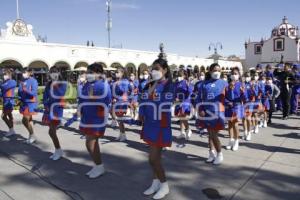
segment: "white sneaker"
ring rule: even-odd
[[[259,122],[259,128],[262,128],[263,127],[263,123],[261,119]]]
[[[216,156],[216,152],[214,150],[210,150],[209,152],[209,156],[207,160],[206,159],[206,163],[211,163],[215,160]]]
[[[148,196],[153,194],[157,192],[160,188],[160,183],[159,179],[154,179],[151,186],[145,191],[144,192],[143,194]]]
[[[186,137],[188,141],[190,139],[192,135],[192,131],[189,129],[187,130],[186,131]]]
[[[10,137],[16,134],[14,130],[15,129],[11,129],[3,136],[7,137]]]
[[[239,140],[237,140],[239,139],[235,140],[232,148],[233,151],[237,151],[239,147]]]
[[[218,153],[213,163],[215,165],[219,165],[223,162],[224,158],[222,152]]]
[[[116,139],[119,140],[121,142],[123,142],[127,140],[126,134],[124,133],[120,133],[119,137]]]
[[[93,168],[90,172],[88,176],[89,176],[90,179],[94,179],[97,178],[105,173],[104,165],[102,163],[101,165],[97,165],[93,167]]]
[[[263,128],[267,128],[268,126],[267,125],[267,121],[265,120],[263,124]]]
[[[34,135],[30,135],[28,139],[26,141],[27,144],[32,144],[37,141],[36,140],[36,139]]]
[[[116,120],[112,120],[110,126],[113,127],[117,127],[118,125],[117,121]]]
[[[153,196],[153,199],[157,200],[162,199],[168,194],[169,194],[169,187],[167,182],[163,183],[160,183],[160,187],[156,194]]]
[[[186,139],[186,134],[184,130],[182,130],[181,133],[177,138],[178,139]]]
[[[52,156],[50,156],[50,160],[51,159],[54,161],[56,161],[62,158],[63,156],[63,151],[60,149],[56,149]]]
[[[251,139],[251,132],[249,132],[246,138],[247,141],[250,141]]]
[[[256,125],[254,131],[255,134],[258,134],[259,132],[259,127],[260,126]]]
[[[243,138],[242,139],[246,140],[247,136],[249,133],[246,129],[244,132]]]
[[[227,146],[226,147],[227,150],[231,150],[234,144],[234,139],[232,138],[230,138],[230,140]]]

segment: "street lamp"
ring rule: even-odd
[[[210,43],[209,46],[209,50],[210,52],[213,47],[214,51],[214,54],[217,54],[218,47],[221,51],[223,48],[223,47],[222,43],[218,42],[216,43]]]
[[[112,25],[111,10],[112,0],[108,0],[106,1],[107,13],[107,19],[106,26],[108,33],[108,48],[111,48],[111,33]]]

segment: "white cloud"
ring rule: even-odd
[[[113,1],[112,6],[112,7],[116,9],[129,10],[136,10],[140,8],[138,5],[130,3],[114,3]]]

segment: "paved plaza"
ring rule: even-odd
[[[48,159],[54,149],[47,132],[48,128],[40,124],[41,115],[35,116],[35,131],[39,141],[33,145],[28,145],[24,143],[27,133],[21,124],[20,115],[16,115],[16,131],[19,135],[10,139],[3,137],[3,132],[0,133],[0,200],[67,200],[71,199],[82,200],[146,200],[152,198],[143,196],[142,192],[151,184],[151,175],[147,159],[147,147],[140,139],[138,126],[127,126],[128,141],[124,143],[117,142],[113,139],[118,135],[118,131],[110,128],[107,129],[105,138],[101,140],[101,147],[103,154],[103,160],[107,171],[105,175],[95,180],[89,180],[84,174],[91,169],[92,163],[79,132],[77,128],[78,124],[74,123],[72,127],[59,129],[58,133],[66,156],[57,162]],[[220,166],[213,166],[204,162],[207,156],[207,138],[198,136],[193,126],[194,133],[190,141],[185,144],[174,137],[172,148],[164,153],[163,160],[166,167],[168,180],[172,191],[165,200],[201,200],[210,199],[261,200],[295,200],[300,198],[300,117],[294,116],[286,121],[281,120],[281,113],[276,113],[273,126],[261,130],[259,134],[254,135],[251,142],[241,141],[239,151],[237,152],[223,150],[225,159],[224,163]],[[223,145],[228,142],[227,132],[222,132],[221,138]],[[174,136],[179,135],[179,125],[173,124]],[[3,121],[0,121],[0,130],[6,130]]]

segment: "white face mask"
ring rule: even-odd
[[[135,76],[131,76],[130,79],[131,81],[135,80]]]
[[[240,80],[239,79],[239,75],[231,75],[231,80],[236,81]]]
[[[246,82],[250,82],[251,81],[251,77],[246,77],[245,80]]]
[[[11,76],[6,75],[3,76],[3,77],[5,81],[11,78],[9,77]]]
[[[86,75],[81,75],[79,78],[80,83],[81,82],[85,82],[86,80]]]
[[[178,80],[179,82],[183,80],[184,78],[182,77],[178,77]]]
[[[273,83],[273,81],[272,80],[268,80],[267,83],[268,85],[272,85]]]
[[[266,83],[266,80],[264,80],[260,81],[264,84]]]
[[[50,73],[50,77],[52,81],[57,81],[59,77],[59,74],[57,73]]]
[[[28,79],[29,78],[29,74],[26,72],[22,74],[24,79]]]
[[[145,76],[141,75],[140,74],[139,79],[143,79],[144,77]]]
[[[152,70],[151,75],[153,80],[158,81],[156,80],[160,80],[163,76],[161,71],[156,70]]]
[[[258,81],[259,78],[260,77],[256,76],[254,77],[255,81]]]
[[[199,79],[200,81],[204,81],[205,80],[205,76],[200,76]]]
[[[220,79],[221,73],[222,72],[212,72],[211,75],[212,78],[216,80],[219,79]]]
[[[143,78],[146,80],[150,77],[148,76],[150,75],[146,74],[142,76],[144,77]]]
[[[87,74],[86,77],[87,81],[90,82],[94,82],[96,79],[96,75],[94,74]]]

